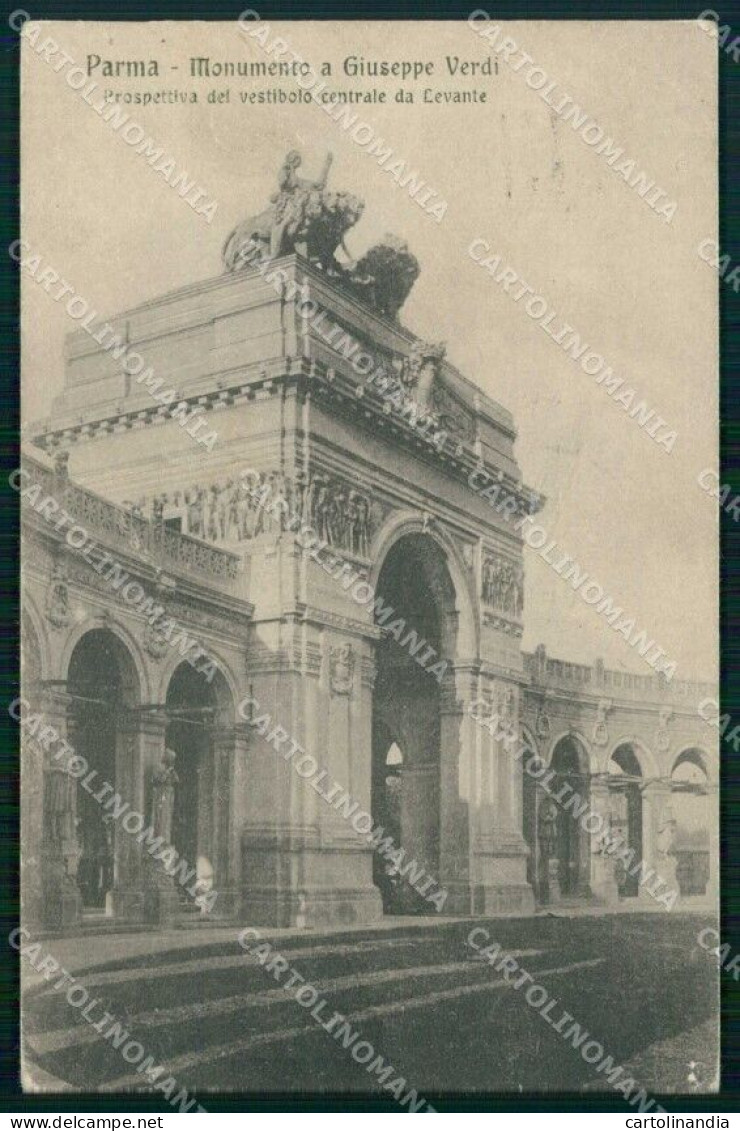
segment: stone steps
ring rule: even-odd
[[[98,1005],[87,1011],[93,1022],[108,1012],[159,1062],[178,1065],[183,1072],[233,1058],[238,1053],[251,1056],[293,1040],[312,1043],[323,1035],[318,1021],[287,992],[272,974],[239,947],[235,940],[185,952],[179,950],[91,971],[77,975]],[[299,933],[277,941],[275,947],[325,1001],[324,1019],[334,1012],[361,1017],[370,1024],[403,1019],[408,1011],[429,1010],[438,1002],[465,1003],[469,998],[504,994],[508,987],[486,962],[477,961],[465,943],[472,922],[440,927],[306,936]],[[134,1087],[120,1053],[67,1003],[63,992],[45,989],[26,1002],[26,1031],[33,1061],[43,1070],[80,1086]],[[559,948],[533,946],[511,950],[534,968],[547,956],[549,969],[571,969],[579,960]]]

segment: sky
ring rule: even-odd
[[[327,151],[334,154],[330,185],[362,196],[366,210],[346,241],[357,256],[389,231],[407,240],[422,269],[400,318],[420,338],[446,340],[449,360],[515,416],[516,452],[526,483],[548,497],[538,522],[677,663],[677,678],[714,678],[717,660],[717,510],[696,476],[717,463],[717,276],[696,252],[701,241],[716,234],[716,47],[693,22],[510,22],[504,29],[557,84],[553,96],[568,93],[678,205],[668,224],[503,60],[492,75],[450,76],[446,57],[481,63],[491,56],[487,44],[464,23],[297,23],[270,27],[313,65],[332,64],[327,88],[385,90],[388,102],[357,107],[358,114],[393,151],[449,204],[441,224],[414,202],[373,157],[315,105],[270,107],[241,101],[240,92],[268,88],[297,89],[291,79],[191,79],[189,58],[206,56],[213,62],[266,61],[263,49],[232,24],[59,23],[43,27],[84,70],[88,60],[158,60],[157,78],[102,78],[102,61],[92,75],[101,91],[197,91],[198,104],[127,105],[132,117],[218,205],[211,222],[197,213],[66,83],[65,77],[24,44],[22,108],[22,232],[31,247],[103,316],[221,272],[220,247],[235,223],[266,206],[286,151],[301,150],[304,176],[317,176]],[[525,649],[544,642],[550,654],[586,664],[601,656],[608,666],[649,674],[647,663],[534,552],[525,548]],[[567,322],[678,432],[672,452],[658,445],[466,253],[479,236]],[[64,307],[23,275],[22,402],[24,421],[47,416],[64,383],[64,341],[74,325]],[[343,59],[432,62],[434,74],[412,80],[353,78],[343,73]],[[424,103],[426,88],[439,93],[474,89],[488,96],[476,104]],[[414,103],[396,101],[398,89],[414,93]],[[229,87],[229,103],[206,101]]]

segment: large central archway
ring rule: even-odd
[[[373,702],[373,739],[372,805],[374,821],[393,837],[396,847],[404,850],[404,864],[414,860],[430,877],[440,875],[441,781],[441,684],[455,654],[457,620],[455,591],[444,551],[433,538],[423,533],[408,533],[394,542],[383,560],[375,590],[383,605],[376,619],[384,633],[376,649],[377,674]],[[388,861],[376,854],[373,865],[373,880],[380,890],[386,914],[429,912],[428,903]]]

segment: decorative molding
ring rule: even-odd
[[[354,649],[350,643],[346,642],[338,646],[331,646],[329,656],[330,686],[332,694],[339,695],[350,695],[352,691],[355,661]]]
[[[70,605],[68,568],[60,555],[53,564],[51,578],[47,587],[44,604],[46,617],[56,631],[68,626],[72,619]]]
[[[549,739],[551,732],[551,720],[547,708],[547,702],[550,696],[547,692],[542,697],[538,704],[534,727],[535,737],[545,740]]]
[[[523,625],[506,617],[489,610],[484,610],[482,616],[482,623],[486,626],[490,627],[519,639],[523,634]]]
[[[157,622],[153,623],[147,618],[143,636],[143,647],[154,660],[162,660],[170,645]],[[157,578],[155,584],[155,601],[162,606],[163,616],[168,617],[168,599],[175,586],[175,581],[160,574]]]
[[[382,638],[383,630],[369,621],[362,621],[333,611],[322,609],[316,606],[303,606],[301,617],[302,621],[337,629],[347,634],[351,634],[376,640]]]

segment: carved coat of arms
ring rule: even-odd
[[[351,644],[347,643],[330,649],[330,684],[332,693],[339,695],[349,695],[352,690],[355,658]]]
[[[47,618],[55,628],[64,628],[71,622],[71,615],[69,595],[68,577],[66,568],[62,562],[57,562],[53,567],[52,576],[46,592],[45,609]]]

